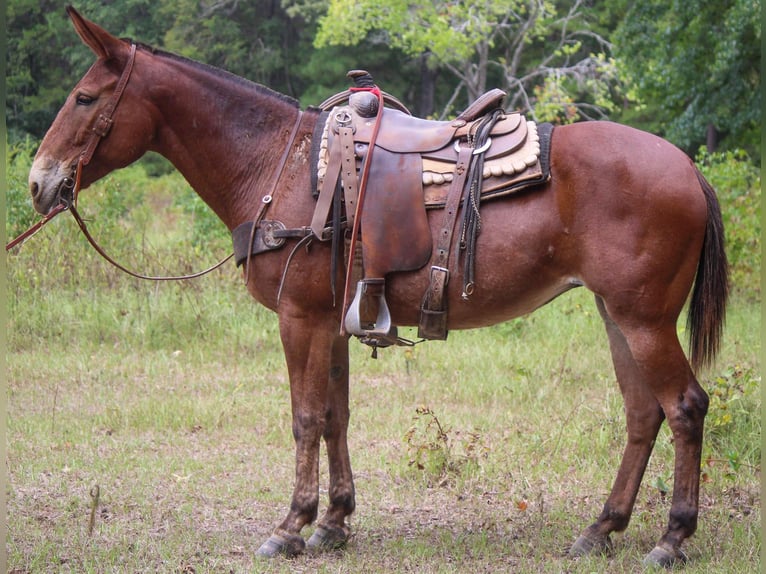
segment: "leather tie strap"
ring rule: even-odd
[[[327,219],[342,166],[342,161],[341,146],[334,143],[330,145],[328,163],[317,203],[311,223],[311,228],[317,238],[321,241],[329,239],[323,235]],[[351,129],[342,127],[339,129]]]
[[[343,189],[344,199],[347,207],[346,214],[347,221],[349,226],[353,226],[355,216],[357,201],[360,195],[359,184],[357,180],[355,146],[353,130],[350,126],[339,129],[341,156],[341,176],[343,184]]]
[[[446,339],[446,289],[449,279],[449,261],[453,235],[459,207],[470,166],[474,148],[460,146],[455,171],[455,176],[452,182],[448,193],[443,222],[439,232],[434,261],[431,268],[430,283],[422,301],[421,310],[421,322],[418,336],[423,338]]]

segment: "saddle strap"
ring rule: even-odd
[[[343,184],[343,197],[346,207],[346,216],[349,227],[353,227],[358,197],[360,193],[359,186],[357,179],[356,165],[355,146],[353,128],[349,127],[344,127],[339,130],[341,157],[341,176]]]
[[[446,320],[446,300],[444,296],[449,279],[449,260],[453,234],[456,222],[458,210],[468,173],[474,148],[460,146],[455,171],[455,176],[451,184],[446,201],[443,223],[438,236],[434,262],[431,267],[430,283],[422,302],[418,336],[422,338],[445,340],[447,335]]]
[[[334,192],[338,182],[338,178],[341,170],[342,158],[341,150],[339,145],[332,145],[329,149],[329,156],[327,168],[310,226],[316,237],[321,241],[329,239],[329,237],[323,237],[323,233],[331,205],[333,200]],[[343,129],[351,129],[349,128],[340,128]]]

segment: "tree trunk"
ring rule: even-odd
[[[719,133],[717,129],[714,124],[710,123],[707,128],[706,139],[706,147],[708,153],[714,153],[718,147],[719,137]]]
[[[421,73],[420,90],[417,107],[414,114],[419,117],[425,118],[433,116],[435,107],[435,88],[438,71],[428,66],[429,54],[430,53],[426,52],[420,56],[420,69]]]

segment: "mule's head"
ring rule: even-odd
[[[114,94],[127,67],[133,65],[132,47],[130,43],[115,37],[81,16],[73,8],[67,8],[68,13],[79,36],[96,55],[98,59],[70,94],[45,136],[35,157],[29,176],[29,184],[34,206],[39,213],[46,214],[62,199],[63,190],[70,189],[78,163],[82,163],[80,181],[83,188],[112,171],[130,164],[146,152],[153,138],[155,129],[150,110],[140,99],[139,83],[134,72],[112,114],[109,109],[115,102]]]

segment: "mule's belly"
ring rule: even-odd
[[[465,329],[491,325],[530,313],[569,289],[582,284],[576,274],[571,274],[574,268],[568,231],[562,223],[550,188],[544,187],[525,194],[487,203],[482,206],[482,227],[476,245],[475,282],[470,296],[463,296],[465,253],[453,245],[450,261],[450,278],[447,286],[448,308],[448,324],[450,329]],[[386,295],[393,321],[399,325],[417,325],[419,318],[420,303],[429,283],[430,263],[417,272],[388,275]],[[439,229],[443,216],[443,210],[429,212],[431,229]],[[460,235],[460,216],[454,236]]]

